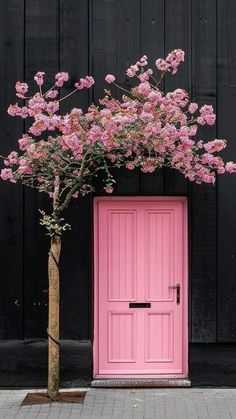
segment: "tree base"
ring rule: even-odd
[[[53,402],[68,403],[75,403],[82,404],[85,396],[86,395],[86,391],[84,390],[80,390],[82,391],[70,391],[65,392],[63,391],[58,393],[56,397],[52,399],[48,396],[47,392],[32,392],[28,393],[22,403],[22,405],[46,404],[53,403]]]

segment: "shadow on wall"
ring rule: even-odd
[[[23,341],[9,340],[0,342],[0,387],[21,387],[25,388],[36,387],[45,387],[47,384],[47,340]],[[90,341],[84,341],[62,340],[61,345],[60,383],[61,388],[67,387],[89,386],[92,374],[92,349]]]
[[[45,387],[47,383],[47,340],[23,341],[9,340],[0,342],[0,387],[20,387],[24,388],[37,387]],[[214,386],[232,387],[236,386],[236,343],[202,344],[190,344],[189,351],[190,378],[194,387],[203,386],[216,387]],[[86,387],[90,385],[92,374],[92,347],[90,341],[85,341],[63,340],[61,343],[61,362],[60,385],[63,388],[70,388],[82,386]]]

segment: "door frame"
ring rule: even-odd
[[[161,378],[188,378],[188,210],[187,206],[188,202],[186,196],[104,196],[102,197],[95,197],[93,203],[93,343],[93,378]],[[98,266],[99,262],[98,257],[98,215],[99,203],[104,201],[108,202],[133,201],[142,202],[140,201],[151,202],[182,202],[183,208],[183,241],[184,245],[183,254],[183,282],[185,285],[183,295],[183,348],[186,348],[183,352],[183,374],[161,374],[157,375],[152,374],[138,375],[127,374],[117,375],[104,375],[99,374],[99,367],[98,362],[99,348],[98,323],[99,319],[98,315],[99,305],[99,296],[98,292],[99,288],[98,273]]]

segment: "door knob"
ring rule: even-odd
[[[177,304],[180,304],[180,284],[178,283],[175,285],[169,286],[170,289],[176,289],[176,300]]]

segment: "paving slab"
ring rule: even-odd
[[[28,392],[34,390],[0,390],[0,419],[15,419],[19,418],[30,419],[102,419],[232,419],[236,418],[236,388],[180,388],[170,389],[166,388],[146,389],[124,389],[88,388],[86,396],[83,404],[63,403],[54,403],[41,405],[21,406],[21,403]]]

